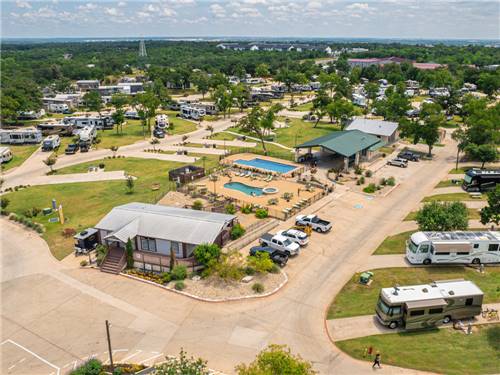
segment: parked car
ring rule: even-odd
[[[260,237],[260,243],[262,246],[271,247],[278,250],[285,252],[288,256],[295,255],[299,254],[300,248],[299,244],[293,242],[288,238],[284,236],[280,235],[274,235],[267,233]]]
[[[250,255],[253,256],[260,252],[268,253],[271,260],[275,263],[282,267],[284,267],[286,264],[288,260],[288,255],[284,252],[280,250],[275,249],[271,247],[265,246],[255,246],[250,249]]]
[[[404,151],[400,153],[399,153],[397,157],[400,159],[404,159],[406,160],[419,162],[420,157],[418,154],[411,151]]]
[[[73,144],[69,144],[65,150],[65,154],[70,155],[75,154],[79,149],[79,145],[74,143]]]
[[[398,167],[405,168],[408,166],[408,162],[406,159],[396,158],[395,159],[389,160],[387,163],[387,165],[397,166]]]
[[[320,219],[317,215],[298,215],[296,218],[295,224],[298,225],[308,225],[314,230],[320,233],[325,232],[327,232],[332,229],[332,224],[328,221]]]
[[[162,129],[158,128],[155,128],[153,131],[153,136],[157,138],[163,138],[165,137],[165,133]]]
[[[88,152],[90,148],[90,144],[87,142],[82,142],[82,144],[81,142],[79,146],[80,148],[80,152]]]
[[[278,232],[277,235],[281,235],[288,238],[292,241],[299,244],[301,246],[305,246],[308,244],[309,240],[307,234],[299,230],[295,229],[289,229],[287,230],[283,230]]]

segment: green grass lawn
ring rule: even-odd
[[[479,166],[467,165],[469,166],[464,166],[460,167],[457,169],[453,168],[447,173],[452,174],[463,174],[467,171],[474,168],[479,168]],[[492,165],[486,165],[485,164],[484,169],[488,169],[493,168],[495,167]]]
[[[20,165],[34,153],[41,145],[1,145],[4,146],[9,147],[12,153],[13,157],[9,162],[1,164],[1,169],[4,171],[11,169]]]
[[[50,207],[53,197],[62,204],[67,222],[63,225],[56,223],[49,223],[48,218],[40,215],[33,220],[45,225],[46,231],[43,236],[47,242],[52,252],[57,259],[62,259],[73,251],[72,245],[73,239],[63,237],[61,233],[64,228],[73,228],[78,231],[94,225],[114,206],[134,201],[150,203],[155,203],[168,191],[173,188],[173,184],[168,180],[168,170],[184,165],[182,163],[170,162],[151,159],[126,158],[108,159],[75,165],[59,170],[59,174],[86,172],[89,166],[104,163],[106,171],[123,170],[136,177],[134,192],[128,195],[124,181],[112,181],[34,186],[4,195],[10,200],[8,210],[22,215],[25,211],[34,207],[41,208]],[[207,168],[216,166],[218,158],[207,156],[205,162]],[[160,184],[160,189],[153,191],[152,184]],[[202,165],[202,161],[198,160],[195,164]]]
[[[455,186],[459,187],[460,185],[460,183],[458,184],[453,183],[452,180],[445,180],[441,181],[434,187],[437,188],[453,187]],[[459,180],[458,177],[457,180]]]
[[[466,335],[462,332],[451,329],[438,329],[390,334],[378,335],[336,342],[337,346],[352,357],[370,362],[373,359],[364,356],[365,349],[370,346],[381,353],[382,367],[386,364],[432,372],[454,375],[485,374],[491,374],[500,372],[500,323],[475,327],[472,335]],[[368,362],[366,373],[370,370]]]
[[[285,128],[275,129],[274,132],[276,133],[275,142],[276,142],[289,147],[293,147],[297,145],[318,137],[320,137],[329,134],[333,131],[340,130],[337,125],[324,122],[319,122],[315,128],[313,123],[304,121],[300,119],[290,118],[289,127]],[[281,117],[278,121],[285,121]]]
[[[374,255],[379,255],[394,254],[405,253],[405,245],[406,241],[414,231],[407,231],[395,235],[389,236],[380,244],[374,253]]]
[[[329,308],[327,319],[331,319],[374,314],[375,307],[381,288],[387,287],[391,287],[398,284],[403,286],[428,283],[433,281],[463,278],[475,282],[480,289],[484,292],[484,303],[492,303],[500,301],[500,268],[496,267],[486,267],[484,274],[480,274],[474,269],[458,266],[452,266],[448,267],[402,268],[390,268],[373,270],[374,275],[372,283],[368,286],[359,284],[359,278],[360,274],[356,273],[335,298]]]
[[[425,197],[422,201],[422,202],[443,201],[464,201],[481,200],[485,200],[487,199],[486,195],[482,195],[481,198],[472,198],[469,193],[462,192],[464,193],[457,193],[441,194]]]
[[[310,111],[312,109],[313,105],[313,103],[312,102],[309,102],[293,107],[292,110],[299,111]]]
[[[468,219],[471,220],[476,220],[480,219],[480,215],[479,210],[471,208],[468,208]],[[412,211],[402,220],[405,221],[412,221],[416,220],[417,211]]]

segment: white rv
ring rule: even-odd
[[[352,96],[352,103],[358,106],[362,107],[366,107],[367,105],[367,98],[360,94],[353,93]]]
[[[211,115],[215,115],[219,112],[218,111],[216,104],[214,103],[201,102],[193,105],[191,106],[194,108],[201,109],[205,111],[205,114]]]
[[[69,104],[59,103],[50,103],[52,104],[48,104],[48,111],[52,113],[70,113],[70,109],[68,105]]]
[[[496,231],[456,231],[454,232],[417,232],[412,234],[406,245],[406,257],[410,263],[415,264],[451,263],[466,264],[495,263],[500,263],[500,232]]]
[[[92,143],[94,139],[97,135],[96,127],[94,126],[87,126],[80,130],[78,134],[80,143],[84,143],[88,145]]]
[[[49,135],[49,136],[45,138],[42,144],[42,151],[51,151],[59,147],[60,145],[60,136],[58,135]]]
[[[94,116],[71,116],[69,117],[65,117],[63,120],[64,123],[69,123],[73,125],[78,129],[83,128],[87,126],[94,126],[98,129],[113,129],[114,122],[112,118],[108,116],[100,116],[102,117]]]
[[[0,142],[7,144],[36,144],[41,142],[42,138],[42,133],[40,130],[30,127],[31,128],[9,129],[0,129]]]
[[[482,309],[483,293],[473,282],[465,280],[444,280],[422,285],[402,286],[381,289],[378,302],[375,310],[378,321],[383,325],[393,329],[400,327],[408,329],[430,328],[449,323],[453,320],[471,318],[480,314]]]
[[[12,160],[12,153],[9,147],[0,147],[0,162],[3,163],[10,162],[8,161]]]
[[[204,109],[197,108],[190,106],[186,105],[182,105],[180,109],[180,116],[187,119],[191,119],[196,121],[200,120],[204,117],[206,113]]]
[[[155,117],[155,126],[156,128],[165,129],[169,127],[169,117],[165,114],[160,114]]]

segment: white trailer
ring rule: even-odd
[[[69,104],[59,103],[49,103],[47,107],[49,112],[54,113],[70,113],[70,107],[67,105]]]
[[[60,145],[60,136],[58,135],[49,135],[49,136],[45,138],[42,144],[42,151],[51,151],[59,147]]]
[[[7,144],[39,144],[42,140],[42,133],[40,130],[30,127],[31,128],[9,129],[0,129],[0,142]]]
[[[93,141],[94,139],[97,135],[96,127],[94,126],[87,126],[80,130],[78,134],[80,143],[84,143],[90,145]]]
[[[73,125],[79,129],[89,126],[94,126],[98,129],[113,129],[114,122],[112,118],[108,116],[101,116],[103,117],[95,116],[68,116],[63,119],[63,123],[68,123]]]
[[[200,120],[204,117],[206,113],[204,109],[197,108],[190,106],[186,105],[182,105],[180,109],[180,116],[184,118],[189,119],[196,120],[196,121]]]
[[[417,232],[412,234],[406,245],[406,257],[411,264],[423,264],[427,265],[436,263],[477,264],[500,263],[500,232],[496,231],[456,231],[454,232]]]
[[[164,114],[160,114],[155,117],[155,127],[162,129],[165,129],[169,127],[169,119],[168,115]]]
[[[12,153],[9,147],[0,147],[0,162],[3,163],[10,162],[8,161],[12,160]]]

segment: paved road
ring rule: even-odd
[[[66,263],[56,264],[51,257],[46,245],[39,237],[14,229],[13,224],[2,222],[2,257],[8,261],[3,262],[2,277],[2,342],[10,340],[43,358],[45,363],[9,341],[1,347],[3,353],[18,362],[8,362],[9,367],[15,365],[13,374],[35,373],[38,368],[46,369],[49,363],[59,368],[69,369],[75,361],[94,355],[105,358],[106,349],[104,319],[111,320],[113,346],[117,351],[115,360],[144,361],[153,362],[162,357],[148,359],[160,353],[177,354],[181,346],[190,353],[208,358],[210,367],[231,373],[237,363],[251,361],[258,351],[270,343],[283,343],[313,362],[316,369],[325,374],[365,374],[370,366],[366,363],[357,361],[340,352],[329,340],[324,321],[326,309],[334,296],[379,244],[449,170],[454,149],[445,147],[438,150],[439,154],[434,162],[413,163],[409,168],[418,178],[419,184],[403,184],[385,198],[372,198],[356,193],[338,190],[334,199],[326,205],[321,201],[308,208],[306,212],[318,211],[320,215],[333,221],[335,230],[325,235],[314,235],[308,248],[297,258],[290,261],[286,269],[291,281],[279,293],[267,298],[248,301],[214,304],[199,302],[125,278],[95,271],[66,268]],[[412,374],[416,371],[385,366],[380,372],[387,374]],[[31,358],[20,364],[20,351]]]

